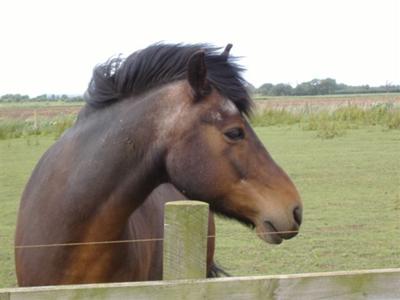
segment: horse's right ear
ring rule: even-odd
[[[205,62],[205,53],[203,50],[199,50],[192,55],[189,60],[188,65],[187,74],[189,83],[192,88],[195,98],[195,100],[199,100],[210,92],[210,88],[209,84],[207,80],[207,68]]]
[[[221,57],[222,55],[225,59],[226,60],[227,60],[231,49],[233,46],[233,45],[229,43],[229,45],[228,43],[224,50],[221,54]]]

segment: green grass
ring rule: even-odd
[[[262,127],[277,125],[289,125],[298,124],[304,130],[315,131],[317,137],[327,139],[333,138],[337,136],[343,136],[347,129],[353,129],[368,126],[383,126],[386,130],[396,129],[400,129],[400,107],[391,103],[383,103],[367,108],[363,108],[359,106],[352,106],[340,107],[330,111],[326,109],[316,111],[310,110],[306,107],[298,111],[292,111],[284,109],[266,109],[262,111],[258,111],[252,116],[251,121],[252,125]]]
[[[42,153],[54,142],[54,138],[50,137],[33,136],[22,139],[9,139],[0,141],[0,199],[1,203],[0,218],[0,287],[7,287],[14,286],[16,283],[14,268],[13,239],[15,228],[17,208],[19,204],[19,199],[30,174]]]
[[[257,131],[277,162],[289,173],[300,190],[304,203],[304,222],[299,236],[278,246],[266,244],[257,238],[254,233],[234,222],[220,219],[217,224],[217,261],[234,275],[282,274],[342,270],[400,267],[400,135],[398,131],[387,131],[377,127],[368,127],[348,131],[346,135],[331,140],[313,139],[313,133],[292,126],[260,128]]]
[[[357,269],[400,267],[400,174],[400,135],[398,130],[387,130],[380,126],[363,126],[356,129],[348,129],[345,135],[330,139],[315,138],[315,132],[303,130],[299,125],[256,128],[257,132],[275,159],[291,176],[298,187],[304,202],[304,224],[299,236],[278,246],[266,244],[257,238],[254,232],[233,221],[217,219],[217,243],[216,258],[219,263],[234,275],[278,274]],[[41,155],[54,141],[53,136],[29,136],[24,138],[0,140],[0,287],[14,286],[16,282],[14,271],[13,240],[17,207],[22,190],[34,166]]]
[[[258,127],[299,124],[303,130],[310,130],[316,132],[315,136],[326,139],[344,135],[347,129],[352,129],[368,125],[374,126],[379,125],[383,126],[387,129],[400,129],[400,107],[392,103],[382,103],[369,108],[364,108],[357,106],[353,106],[339,107],[332,111],[326,109],[314,111],[305,106],[300,111],[294,111],[283,109],[268,109],[261,111],[256,111],[251,120],[252,125]],[[75,114],[60,114],[53,117],[39,117],[35,122],[34,118],[24,119],[6,118],[0,119],[0,140],[5,139],[32,136],[35,135],[51,135],[57,138],[68,128],[73,124],[76,118]]]
[[[253,100],[287,100],[294,101],[311,100],[316,100],[327,99],[325,100],[334,99],[353,99],[357,98],[372,99],[393,98],[397,98],[400,97],[400,93],[361,93],[359,94],[343,94],[321,95],[316,95],[294,96],[265,96],[258,94],[253,95]]]
[[[0,120],[0,140],[15,138],[34,136],[43,135],[47,135],[52,136],[56,139],[67,129],[72,126],[76,119],[76,116],[71,114],[72,115],[60,115],[55,117],[49,118],[38,118],[36,122],[31,119],[27,120],[13,119],[6,119]]]

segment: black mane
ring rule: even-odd
[[[186,78],[187,65],[190,57],[199,50],[205,51],[205,60],[207,68],[207,77],[211,85],[223,95],[231,100],[241,112],[248,115],[253,105],[246,88],[246,83],[240,74],[244,69],[235,63],[236,58],[223,55],[220,54],[220,49],[204,44],[187,45],[177,44],[155,44],[133,53],[125,59],[118,57],[110,59],[106,63],[99,65],[94,69],[92,78],[84,97],[88,105],[94,108],[99,108],[104,107],[120,99],[133,95],[138,95],[148,90],[177,80],[181,80]]]

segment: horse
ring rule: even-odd
[[[207,202],[213,212],[238,221],[254,229],[258,237],[269,243],[278,244],[297,235],[302,219],[302,200],[293,182],[283,169],[276,163],[256,135],[248,121],[253,105],[242,76],[243,69],[230,54],[230,43],[221,54],[219,48],[205,44],[169,44],[157,43],[135,52],[126,58],[115,57],[95,67],[92,78],[84,95],[86,103],[78,115],[77,121],[45,152],[34,169],[21,197],[15,237],[15,257],[17,280],[20,286],[98,283],[140,280],[143,266],[135,264],[138,259],[143,260],[150,253],[135,253],[135,243],[125,242],[136,238],[129,225],[130,216],[139,208],[154,189],[164,183],[170,183],[187,198]]]

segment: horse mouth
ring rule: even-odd
[[[283,239],[280,234],[279,232],[271,222],[267,221],[266,221],[261,224],[263,225],[256,226],[256,230],[257,234],[260,238],[268,243],[273,244],[278,244],[282,243]]]

